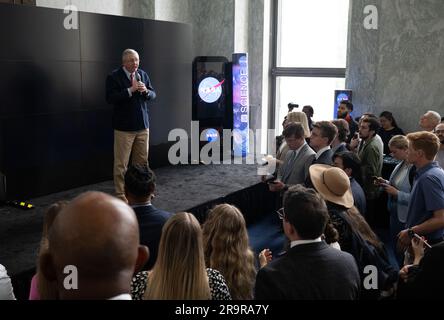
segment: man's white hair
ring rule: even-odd
[[[428,114],[429,118],[435,122],[437,126],[441,121],[441,116],[438,112],[429,110],[425,113]]]
[[[135,55],[139,56],[138,52],[133,49],[125,49],[122,54],[122,61],[125,61],[126,56],[131,55]]]

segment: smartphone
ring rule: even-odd
[[[408,234],[411,239],[415,238],[424,243],[428,248],[432,248],[424,239],[413,231],[414,230],[409,229],[408,232]]]
[[[355,132],[353,138],[354,139],[359,139],[359,133],[357,132]]]

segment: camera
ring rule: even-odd
[[[295,109],[299,108],[299,105],[295,103],[291,102],[288,104],[288,112],[294,111],[292,110]]]

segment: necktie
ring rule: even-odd
[[[133,84],[134,74],[132,73],[131,72],[130,77],[131,87]]]

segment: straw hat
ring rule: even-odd
[[[347,175],[342,169],[322,164],[314,164],[309,167],[310,178],[315,188],[324,199],[325,200],[345,207],[350,209],[354,204],[353,194],[351,190],[349,177]]]

